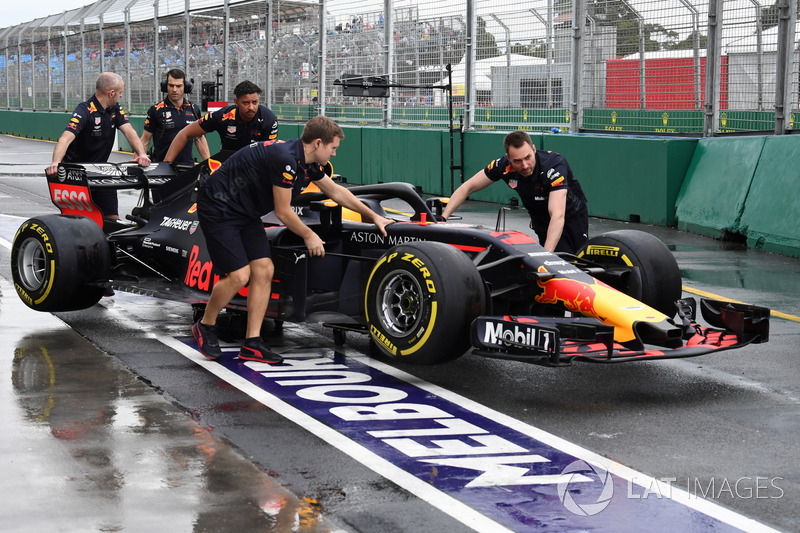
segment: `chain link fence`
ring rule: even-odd
[[[182,68],[194,82],[194,101],[232,101],[234,85],[247,78],[265,90],[262,100],[284,120],[303,121],[320,112],[344,123],[388,126],[447,127],[451,119],[471,129],[549,129],[699,135],[765,131],[783,133],[797,129],[799,63],[797,13],[799,0],[629,0],[443,0],[435,3],[406,0],[235,1],[227,0],[103,0],[87,6],[0,30],[0,106],[9,109],[69,111],[93,93],[96,76],[103,71],[118,72],[127,82],[122,102],[131,113],[140,114],[163,97],[158,85],[169,68]]]

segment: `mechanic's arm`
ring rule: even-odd
[[[173,140],[164,158],[164,162],[172,162],[178,155],[190,138],[193,139],[205,135],[206,132],[197,121],[186,126],[180,130]]]
[[[370,221],[377,226],[383,236],[387,235],[385,228],[388,225],[394,223],[394,221],[381,216],[376,213],[363,203],[346,188],[332,181],[331,177],[327,176],[315,182],[319,187],[321,191],[338,204],[359,213],[365,219]]]
[[[57,174],[58,165],[63,159],[70,144],[75,140],[76,136],[71,132],[65,130],[59,138],[54,149],[51,163],[45,170],[47,176],[52,177]]]
[[[152,133],[147,131],[143,131],[141,138],[140,136],[140,141],[146,153],[147,149],[148,150],[151,138],[152,138]]]
[[[481,190],[495,183],[487,177],[483,169],[482,169],[456,189],[451,196],[441,216],[446,220],[464,201],[466,201],[470,194]]]
[[[194,142],[201,160],[203,161],[207,160],[210,156],[210,152],[207,141],[204,135],[202,135],[194,139]]]
[[[120,130],[128,141],[132,148],[136,156],[131,160],[136,162],[140,166],[145,167],[149,166],[151,162],[141,141],[132,125],[129,122],[119,127]]]
[[[554,251],[562,235],[565,222],[567,188],[550,191],[548,199],[548,209],[550,220],[547,230],[546,240],[543,246],[550,251]]]
[[[311,257],[318,256],[322,257],[325,253],[324,247],[324,243],[318,235],[300,220],[298,216],[291,207],[291,200],[292,188],[284,188],[273,185],[274,211],[279,220],[291,231],[303,239]]]

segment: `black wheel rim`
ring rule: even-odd
[[[423,294],[419,282],[405,271],[398,270],[391,273],[385,277],[377,292],[378,318],[384,330],[394,336],[399,337],[404,337],[416,330],[422,318],[423,304]]]

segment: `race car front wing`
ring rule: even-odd
[[[681,345],[676,347],[674,339],[669,341],[670,347],[650,348],[639,342],[639,346],[623,345],[614,341],[614,327],[603,323],[596,319],[581,317],[571,318],[520,316],[480,316],[473,322],[471,330],[472,353],[487,357],[516,360],[546,366],[568,366],[575,360],[599,363],[615,363],[646,360],[692,357],[716,351],[741,347],[753,343],[767,342],[769,335],[769,308],[701,298],[701,312],[708,326],[702,326],[695,321],[696,303],[694,297],[677,301],[678,317],[674,324],[683,331]]]

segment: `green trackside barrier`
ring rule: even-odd
[[[27,138],[39,139],[55,141],[59,138],[71,116],[71,113],[59,112],[2,110],[0,114],[0,133],[5,133]]]
[[[800,258],[800,189],[798,185],[800,154],[800,137],[793,135],[767,137],[764,142],[763,149],[755,171],[739,225],[742,233],[746,234],[748,247]]]
[[[674,226],[676,222],[675,205],[686,170],[689,166],[697,143],[697,139],[594,135],[544,134],[542,145],[537,148],[559,152],[567,158],[587,197],[591,216],[666,226]]]
[[[365,181],[363,177],[363,141],[362,136],[363,132],[363,128],[359,127],[350,127],[341,125],[345,137],[337,150],[337,154],[331,161],[335,173],[345,177],[350,184],[363,184],[376,183],[376,181]],[[299,137],[302,133],[302,126],[296,136]]]
[[[365,128],[362,131],[362,169],[364,183],[392,182],[404,182],[419,186],[426,192],[437,193],[442,190],[442,170],[441,130]],[[347,175],[343,167],[341,174]]]
[[[678,228],[718,238],[730,233],[744,236],[749,247],[800,258],[800,225],[797,220],[800,209],[800,191],[797,186],[798,166],[800,155],[800,137],[790,135],[786,136],[764,136],[726,139],[714,138],[700,140],[677,202]]]
[[[740,232],[739,221],[764,145],[765,137],[717,138],[703,139],[699,141],[676,202],[676,213],[679,229],[718,238],[727,232],[736,233]]]

